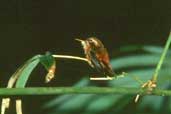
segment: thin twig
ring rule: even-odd
[[[157,80],[158,74],[160,70],[164,60],[169,48],[171,41],[171,31],[169,35],[169,36],[163,51],[160,59],[157,66],[153,76],[152,79],[152,81],[156,82]]]
[[[137,103],[139,99],[140,95],[141,94],[137,94],[135,99],[134,102]]]
[[[99,78],[94,77],[90,77],[90,80],[113,80],[115,78],[111,77],[97,77]]]
[[[113,80],[118,78],[122,78],[126,76],[128,74],[124,72],[120,73],[122,74],[118,74],[113,77],[105,76],[107,77],[90,77],[90,80]]]
[[[55,58],[57,58],[70,59],[80,60],[83,61],[87,62],[89,61],[85,58],[80,57],[76,56],[62,55],[51,55]]]

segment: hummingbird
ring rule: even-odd
[[[103,44],[98,38],[94,37],[90,37],[85,40],[77,39],[74,40],[80,41],[83,47],[84,53],[88,61],[89,65],[93,68],[94,68],[101,74],[108,77],[113,77],[115,74],[110,64],[109,56],[107,50],[104,46]]]

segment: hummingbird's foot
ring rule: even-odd
[[[115,76],[116,78],[120,78],[124,77],[129,73],[123,72],[122,73]]]

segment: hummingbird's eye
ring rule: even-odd
[[[92,40],[88,41],[92,44],[94,44],[94,42]]]
[[[88,39],[88,42],[92,45],[97,46],[98,44],[98,42],[94,39]]]
[[[96,42],[96,41],[92,39],[88,39],[89,43],[95,44]]]
[[[88,39],[89,42],[93,42],[93,40],[92,39]]]

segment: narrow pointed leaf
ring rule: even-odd
[[[30,75],[34,69],[38,64],[39,63],[39,59],[36,59],[34,60],[29,63],[27,63],[27,64],[23,70],[22,71],[16,83],[16,87],[24,87],[25,86],[28,79]]]

